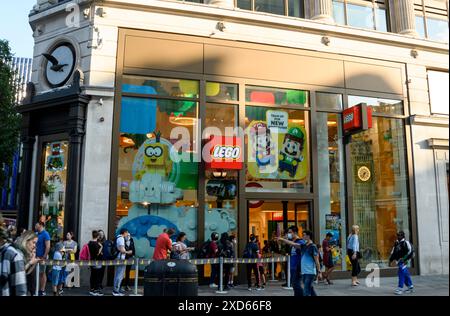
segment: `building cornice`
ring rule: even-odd
[[[433,149],[449,149],[449,139],[443,139],[431,138],[427,140],[429,147]]]
[[[442,116],[428,116],[412,115],[410,118],[410,124],[413,125],[421,125],[439,127],[444,127],[448,128],[449,126],[449,118],[447,115],[446,117]]]
[[[283,29],[290,29],[294,31],[301,31],[329,36],[334,36],[342,38],[356,39],[394,46],[425,50],[439,53],[448,54],[449,48],[449,44],[415,38],[411,36],[394,33],[380,32],[327,23],[319,21],[296,18],[246,10],[221,8],[215,6],[195,3],[164,0],[88,0],[82,2],[81,5],[85,5],[95,3],[99,6],[108,7],[116,7],[130,10],[149,11],[175,14],[176,13],[190,16],[221,20],[223,22],[229,21],[266,27],[271,27]],[[65,11],[67,3],[63,3],[30,15],[30,23],[32,26],[50,15],[54,15]]]

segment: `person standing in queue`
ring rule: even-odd
[[[175,230],[172,228],[168,228],[170,229],[165,230],[157,239],[153,257],[154,260],[164,260],[168,259],[168,252],[172,251],[172,242],[171,237],[175,234]]]
[[[258,257],[259,251],[258,246],[256,243],[256,236],[252,234],[253,235],[250,235],[249,241],[244,249],[243,258],[250,259],[257,259]],[[252,292],[252,271],[255,275],[256,282],[255,287],[257,291],[262,290],[261,286],[260,281],[257,265],[256,263],[249,263],[245,266],[247,266],[247,272],[248,290]]]
[[[218,245],[219,235],[217,232],[213,232],[212,234],[211,232],[211,240],[209,244],[208,249],[207,258],[214,259],[219,257],[219,252]],[[211,269],[210,284],[210,288],[216,288],[219,286],[215,284],[215,280],[218,274],[219,270],[219,264],[211,264]]]

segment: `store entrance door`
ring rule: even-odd
[[[301,200],[295,201],[291,200],[287,201],[277,200],[255,201],[248,200],[247,203],[249,226],[248,235],[253,234],[259,237],[259,241],[262,248],[264,245],[264,241],[272,239],[275,236],[279,237],[286,233],[288,228],[294,225],[299,228],[299,234],[301,237],[304,230],[312,230],[313,225],[312,206],[312,202],[307,200]]]

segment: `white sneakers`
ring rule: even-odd
[[[211,288],[219,288],[217,287],[219,286],[214,283],[213,283],[208,286]]]
[[[401,295],[405,293],[405,294],[409,294],[414,292],[414,287],[412,286],[410,287],[409,287],[404,291],[402,288],[398,288],[393,292],[397,295]]]

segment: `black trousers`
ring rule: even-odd
[[[358,254],[355,259],[352,258],[353,254],[353,252],[352,250],[348,250],[347,255],[349,256],[352,267],[352,277],[357,277],[361,271],[360,265],[359,263]]]
[[[132,267],[131,265],[127,265],[126,268],[123,284],[123,286],[130,286],[130,272]]]
[[[98,290],[100,289],[101,281],[100,277],[102,276],[100,268],[90,267],[91,271],[90,280],[90,289],[93,290]]]
[[[250,288],[252,285],[252,271],[255,275],[256,283],[256,286],[260,287],[260,282],[258,270],[257,265],[256,263],[252,264],[247,264],[247,275],[248,287]]]

